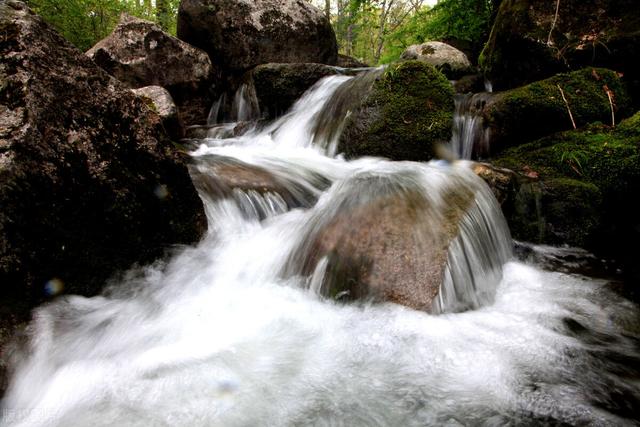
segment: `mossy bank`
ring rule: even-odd
[[[532,83],[519,88],[495,94],[483,109],[484,125],[489,128],[491,136],[491,152],[495,153],[506,147],[513,146],[532,141],[559,131],[572,129],[574,125],[579,128],[596,121],[610,124],[631,114],[631,100],[625,85],[616,72],[605,69],[588,67],[571,73],[562,73],[548,79]]]
[[[640,233],[640,218],[637,212],[637,196],[640,192],[640,111],[614,128],[601,124],[593,124],[581,130],[560,133],[508,150],[494,160],[494,164],[517,171],[531,180],[522,186],[513,206],[506,211],[514,237],[521,240],[557,244],[567,244],[585,247],[624,259],[637,244]]]

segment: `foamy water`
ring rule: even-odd
[[[69,296],[36,310],[29,332],[32,341],[16,356],[14,376],[3,402],[3,424],[15,426],[332,426],[529,425],[548,422],[575,425],[634,425],[639,397],[640,352],[637,307],[612,292],[605,281],[543,269],[514,259],[506,225],[487,187],[462,164],[393,162],[370,158],[351,161],[332,156],[333,142],[314,143],[314,123],[335,90],[351,77],[330,77],[313,89],[281,120],[240,137],[203,140],[194,152],[194,171],[206,175],[210,159],[225,158],[266,169],[285,187],[305,195],[293,209],[279,195],[244,192],[223,198],[201,191],[209,221],[209,233],[197,247],[178,249],[170,260],[131,273],[112,285],[104,296],[89,298]],[[319,264],[315,275],[285,274],[311,227],[321,226],[323,218],[341,214],[338,206],[392,192],[418,191],[433,210],[423,221],[438,221],[448,187],[460,184],[474,193],[474,207],[468,211],[460,236],[449,251],[446,293],[451,301],[443,301],[443,311],[461,301],[475,308],[464,312],[433,315],[394,304],[368,301],[345,303],[318,294],[323,267]]]

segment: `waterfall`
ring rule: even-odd
[[[495,198],[465,162],[392,162],[372,157],[348,161],[336,155],[336,140],[354,99],[371,84],[374,73],[355,76],[331,76],[317,83],[282,118],[238,136],[223,133],[198,141],[192,152],[191,174],[205,206],[209,227],[207,235],[194,247],[176,248],[169,259],[129,271],[96,297],[66,296],[35,310],[33,322],[13,352],[12,378],[2,405],[1,425],[20,426],[355,426],[494,425],[630,425],[640,402],[637,307],[609,290],[605,281],[551,271],[512,258],[510,234]],[[404,298],[420,300],[421,311],[392,303]],[[364,289],[387,291],[382,300],[376,292],[355,295]],[[239,101],[237,118],[250,111]]]
[[[486,93],[480,93],[478,94],[459,94],[455,96],[455,104],[454,119],[451,143],[450,142],[451,150],[461,159],[471,159],[475,155],[488,153],[490,137],[490,132],[489,127],[485,129],[482,115],[484,106],[490,98],[490,94]]]
[[[235,94],[232,106],[231,117],[232,121],[238,122],[255,120],[259,118],[260,114],[257,97],[254,86],[252,82],[242,84]]]
[[[207,125],[214,125],[218,124],[221,112],[223,107],[226,103],[226,93],[223,93],[212,105],[209,112],[207,120]]]
[[[260,119],[260,111],[254,85],[252,82],[245,82],[236,90],[231,99],[231,105],[228,105],[228,96],[226,92],[221,95],[212,105],[208,114],[207,125],[212,126],[223,123],[250,121]]]

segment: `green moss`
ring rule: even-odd
[[[601,124],[596,124],[579,131],[568,131],[508,150],[495,160],[496,165],[512,169],[531,176],[538,176],[542,184],[541,201],[545,232],[532,239],[531,232],[519,237],[517,230],[513,233],[518,238],[551,243],[568,243],[581,246],[591,246],[607,234],[614,235],[622,233],[634,220],[628,205],[633,202],[640,189],[640,112],[631,118],[622,122],[618,128],[613,129]]]
[[[612,92],[614,100],[614,114],[617,121],[630,113],[631,100],[623,83],[617,73],[609,70],[596,68],[586,68],[575,72],[559,74],[553,77],[502,93],[485,111],[485,124],[492,129],[492,151],[530,141],[558,131],[571,129],[572,125],[569,109],[578,128],[597,121],[611,123],[611,107],[605,86]]]
[[[372,90],[364,102],[348,120],[341,144],[341,151],[352,157],[365,155],[380,156],[396,160],[427,160],[433,157],[433,146],[436,142],[449,140],[451,135],[453,107],[453,89],[446,77],[432,66],[418,61],[407,61],[392,65],[374,82]]]
[[[494,82],[494,87],[501,90],[515,87],[550,76],[558,72],[594,65],[623,71],[627,76],[639,72],[634,60],[637,55],[637,35],[639,30],[640,16],[636,0],[595,0],[586,2],[578,0],[564,0],[560,2],[545,2],[530,0],[502,0],[490,36],[481,55],[479,63],[486,76]]]
[[[625,137],[640,137],[640,112],[636,113],[636,114],[620,123],[616,131],[618,135]]]
[[[573,245],[583,247],[588,246],[592,235],[600,223],[600,212],[602,205],[602,194],[599,188],[591,183],[569,178],[556,178],[545,181],[540,205],[544,206],[543,213],[545,227],[543,231],[543,237],[554,243],[569,243]]]

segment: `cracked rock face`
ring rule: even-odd
[[[179,38],[206,51],[211,57],[214,64],[231,73],[242,72],[260,64],[272,62],[282,63],[311,62],[335,65],[337,61],[337,45],[335,35],[329,22],[321,11],[305,1],[298,0],[182,0],[178,20],[178,34]]]
[[[168,90],[179,109],[182,117],[186,123],[198,123],[206,114],[205,110],[212,100],[207,99],[208,90],[213,82],[215,72],[210,59],[207,53],[164,32],[157,24],[123,14],[118,25],[109,36],[99,42],[86,53],[93,61],[110,74],[131,88],[140,88],[150,86],[161,86]]]
[[[170,245],[195,243],[207,228],[202,203],[192,183],[186,166],[163,129],[161,119],[143,100],[97,66],[19,1],[0,2],[0,27],[4,36],[0,40],[0,207],[0,313],[9,306],[12,312],[26,312],[54,290],[86,295],[95,295],[111,275],[136,263],[146,263],[158,259]]]

